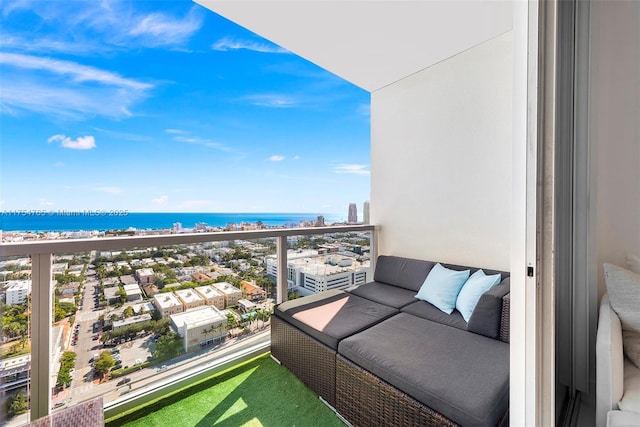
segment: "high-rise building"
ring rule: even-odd
[[[26,303],[28,295],[31,293],[31,287],[32,285],[31,280],[12,280],[8,281],[5,289],[6,297],[6,305],[14,305]]]
[[[370,205],[369,201],[365,201],[363,205],[363,223],[365,224],[369,224],[370,222]]]
[[[357,206],[354,202],[349,204],[348,215],[348,223],[357,223],[358,221],[357,210]]]

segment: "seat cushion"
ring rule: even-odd
[[[338,347],[338,353],[453,421],[464,426],[495,426],[507,411],[509,394],[509,346],[505,343],[411,315],[406,313],[400,313],[362,332],[342,340]]]
[[[336,350],[339,340],[358,332],[399,312],[398,310],[340,290],[331,290],[325,292],[285,302],[275,307],[274,314],[328,346]]]
[[[449,315],[439,309],[426,301],[417,301],[402,308],[401,311],[419,317],[463,330],[467,330],[467,324],[461,315],[458,311],[454,311]]]
[[[634,412],[638,414],[638,421],[640,425],[640,370],[630,360],[626,359],[624,361],[624,391],[621,400],[618,402],[618,406],[621,410]]]
[[[386,256],[382,255],[377,258],[374,279],[375,281],[390,284],[402,288],[414,291],[414,295],[420,288],[431,269],[435,266],[434,262],[425,261],[395,256]]]
[[[413,291],[380,282],[371,282],[349,289],[349,293],[365,298],[372,301],[396,308],[401,308],[418,300],[415,297],[416,293]]]

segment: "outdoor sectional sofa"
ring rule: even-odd
[[[293,372],[353,426],[391,426],[428,425],[494,426],[508,424],[509,370],[509,274],[485,269],[487,275],[499,274],[499,282],[482,295],[467,322],[456,309],[449,315],[427,302],[415,297],[436,263],[393,256],[379,256],[373,281],[347,290],[332,290],[282,303],[276,307],[272,317],[271,338],[272,356]],[[469,270],[472,275],[478,268],[441,264],[451,270]]]

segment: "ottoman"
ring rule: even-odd
[[[271,322],[271,352],[274,357],[290,370],[329,404],[335,407],[336,355],[339,341],[355,334],[398,313],[398,310],[340,290],[331,290],[322,293],[285,302],[275,307]]]

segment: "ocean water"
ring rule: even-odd
[[[7,231],[28,231],[39,232],[43,231],[116,230],[133,228],[138,229],[171,229],[174,223],[180,222],[183,228],[192,228],[199,223],[203,223],[209,226],[223,227],[230,223],[238,224],[242,222],[256,223],[260,221],[269,226],[281,226],[294,225],[306,220],[313,221],[320,215],[324,215],[326,223],[340,222],[346,220],[338,215],[309,213],[152,213],[130,212],[121,210],[105,211],[92,210],[80,211],[51,211],[26,210],[22,211],[4,211],[0,213],[0,230]]]

